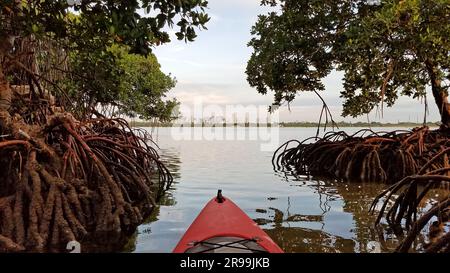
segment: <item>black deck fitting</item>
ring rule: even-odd
[[[224,199],[222,195],[222,191],[220,188],[217,193],[217,198],[216,198],[218,203],[223,203]]]

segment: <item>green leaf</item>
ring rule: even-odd
[[[184,38],[184,34],[181,32],[176,32],[175,35],[176,35],[178,40],[183,40]]]
[[[35,24],[33,24],[32,26],[32,30],[35,34],[36,33],[39,31],[39,27]]]

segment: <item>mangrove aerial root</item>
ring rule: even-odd
[[[364,129],[350,135],[342,131],[326,133],[323,137],[312,137],[301,141],[291,140],[280,146],[274,154],[272,160],[274,168],[291,171],[296,175],[319,175],[333,177],[341,180],[367,182],[394,183],[375,198],[369,210],[373,213],[378,210],[377,225],[383,218],[396,233],[402,233],[406,229],[406,236],[395,251],[400,252],[408,252],[417,238],[427,226],[429,242],[422,247],[425,252],[450,252],[450,233],[443,227],[449,222],[450,214],[450,165],[449,161],[450,153],[449,129],[429,130],[427,126],[409,130],[398,130],[391,132],[375,132],[369,129]],[[442,197],[435,201],[429,210],[422,214],[421,208],[430,195],[440,190]],[[381,207],[377,207],[382,198]]]
[[[382,218],[395,230],[401,230],[406,229],[407,233],[405,237],[397,248],[396,252],[408,252],[412,246],[415,240],[424,229],[429,226],[428,232],[429,242],[423,246],[426,252],[450,252],[450,231],[445,232],[444,226],[449,222],[450,216],[450,182],[448,157],[450,154],[450,148],[443,148],[426,163],[422,165],[417,174],[408,176],[402,179],[389,187],[376,197],[371,206],[370,211],[375,212],[378,204],[382,198],[384,198],[375,224],[379,224]],[[419,216],[419,208],[422,207],[425,200],[432,191],[438,192],[442,193],[440,199],[435,201],[431,208]],[[443,167],[438,162],[444,162]]]
[[[323,137],[312,137],[301,141],[291,140],[280,146],[274,154],[272,160],[274,168],[293,171],[297,174],[310,175],[323,175],[351,181],[374,182],[386,183],[399,180],[410,175],[416,174],[423,165],[430,161],[435,154],[449,146],[449,132],[442,130],[430,130],[426,127],[420,127],[410,131],[400,130],[389,132],[375,132],[369,129],[364,129],[350,135],[342,131],[326,133]],[[433,166],[427,166],[427,169],[434,169],[443,167],[446,159],[440,156],[439,160],[433,161]]]
[[[96,246],[102,251],[120,247],[125,241],[151,212],[161,195],[170,185],[172,178],[166,167],[162,164],[156,151],[142,132],[135,133],[124,119],[101,118],[78,121],[68,114],[54,114],[48,117],[45,125],[33,125],[9,114],[3,111],[0,115],[0,193],[0,252],[30,251],[34,252],[55,251],[64,251],[68,242],[75,240],[79,242],[85,250],[88,245]]]

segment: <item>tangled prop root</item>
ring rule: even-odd
[[[322,137],[312,137],[303,141],[291,140],[280,146],[274,154],[272,160],[274,168],[291,170],[298,174],[324,175],[352,181],[373,182],[385,183],[391,181],[397,181],[407,176],[417,173],[422,166],[431,160],[435,154],[449,146],[449,132],[442,130],[429,130],[427,126],[411,130],[400,130],[389,132],[381,132],[377,133],[369,129],[363,129],[350,136],[343,131],[335,132],[329,132]],[[427,169],[435,169],[440,168],[445,164],[444,159],[436,160]],[[308,143],[314,139],[315,143]],[[293,143],[295,147],[290,147]]]
[[[396,230],[402,230],[403,225],[408,232],[405,238],[395,251],[399,252],[408,252],[416,238],[419,234],[432,219],[434,216],[438,219],[432,222],[429,228],[429,234],[430,242],[424,246],[426,252],[450,252],[450,232],[444,228],[450,217],[450,182],[448,156],[450,155],[450,148],[445,148],[436,154],[432,159],[422,166],[416,175],[407,176],[398,182],[388,188],[375,198],[370,210],[374,212],[381,198],[385,198],[377,217],[376,224],[384,217],[389,224]],[[429,192],[439,188],[444,191],[443,197],[432,206],[432,207],[417,219],[418,208]],[[436,163],[440,161],[445,162],[443,167]]]
[[[17,117],[11,118],[8,113],[0,112],[0,207],[0,252],[30,251],[34,252],[55,251],[63,251],[69,241],[75,240],[80,242],[84,251],[109,251],[121,247],[127,239],[150,213],[161,195],[170,185],[172,178],[169,172],[161,162],[155,150],[150,145],[144,133],[135,134],[123,119],[91,119],[80,123],[68,114],[56,114],[48,118],[45,126],[27,124]]]

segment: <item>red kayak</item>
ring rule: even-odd
[[[217,196],[208,202],[181,239],[173,251],[175,253],[253,253],[257,252],[274,253],[283,253],[282,249],[251,219],[236,205],[228,198],[223,197],[219,189]]]

